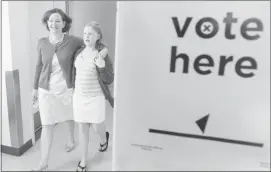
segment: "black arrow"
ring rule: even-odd
[[[207,123],[209,116],[209,114],[200,119],[196,121],[197,124],[203,133],[204,133]]]

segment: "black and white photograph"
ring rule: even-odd
[[[105,1],[13,1],[3,0],[1,4],[1,115],[1,171],[185,171],[270,171],[270,11],[270,1]]]

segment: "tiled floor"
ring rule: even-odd
[[[79,160],[80,160],[79,148],[78,147],[78,142],[76,148],[72,152],[68,153],[65,152],[64,147],[67,138],[65,134],[66,132],[66,126],[59,125],[55,128],[53,144],[50,158],[49,162],[49,166],[48,171],[75,171]],[[90,132],[90,138],[88,164],[88,171],[112,171],[112,132],[113,114],[113,110],[110,108],[108,108],[106,123],[107,125],[107,129],[110,133],[110,137],[109,146],[106,152],[102,153],[98,151],[99,147],[99,137],[92,129]],[[40,158],[40,139],[29,150],[19,157],[9,155],[5,154],[2,154],[2,171],[23,171],[27,170],[27,171],[31,170],[37,166],[39,162]],[[77,142],[78,140],[78,127],[76,123],[75,131],[75,135]]]

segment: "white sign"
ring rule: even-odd
[[[118,2],[116,61],[114,125],[113,164],[113,170],[270,170],[270,2],[236,2],[232,1],[224,2],[164,2]]]

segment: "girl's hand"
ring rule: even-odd
[[[105,63],[104,59],[100,58],[102,57],[96,56],[94,59],[94,63],[100,68],[101,68],[105,67]]]
[[[102,58],[103,60],[105,58],[108,53],[108,49],[106,47],[104,48],[98,53],[98,57]]]

